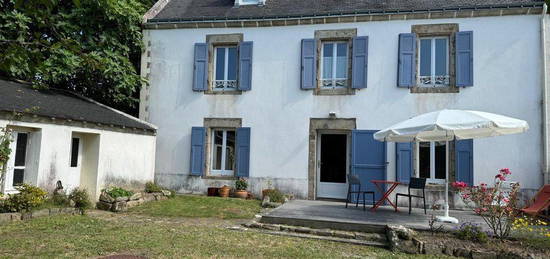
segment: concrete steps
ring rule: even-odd
[[[243,225],[250,229],[254,229],[268,234],[312,239],[332,241],[337,242],[350,243],[360,245],[365,245],[388,248],[388,244],[386,236],[379,233],[375,233],[357,232],[337,230],[325,229],[321,229],[299,226],[276,224],[262,223],[254,221]]]

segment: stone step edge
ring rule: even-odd
[[[342,239],[364,241],[383,242],[387,242],[386,236],[378,233],[351,232],[345,231],[326,229],[319,229],[304,227],[275,224],[261,223],[255,221],[243,224],[245,227],[259,229],[264,229],[270,231],[289,233],[293,233],[309,235],[317,236],[330,237]]]
[[[357,245],[370,246],[388,249],[389,245],[386,243],[378,242],[374,241],[360,240],[355,239],[343,238],[328,236],[322,236],[311,234],[298,233],[294,232],[280,231],[276,231],[268,230],[261,228],[249,228],[251,229],[241,228],[237,227],[237,228],[233,227],[228,229],[235,230],[246,231],[246,230],[250,231],[254,231],[267,234],[281,236],[302,238],[309,239],[321,240],[335,242],[352,244]]]

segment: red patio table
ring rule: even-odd
[[[372,182],[377,188],[383,194],[379,201],[377,201],[375,205],[371,208],[371,210],[375,210],[384,203],[385,200],[387,200],[391,206],[395,208],[395,211],[398,211],[397,206],[396,204],[392,203],[393,202],[389,199],[389,195],[396,189],[396,187],[400,184],[402,183],[394,181],[378,180],[371,180],[371,184]],[[383,187],[381,186],[385,184],[392,185],[384,192]]]

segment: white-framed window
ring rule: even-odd
[[[80,163],[80,154],[81,150],[80,146],[80,138],[78,137],[72,137],[71,144],[70,164],[70,167],[78,167]]]
[[[419,156],[419,178],[426,178],[428,183],[444,183],[446,170],[445,166],[446,160],[446,142],[420,142],[418,148]]]
[[[349,46],[348,42],[344,41],[329,41],[325,42],[322,42],[321,55],[321,88],[344,88],[348,86],[348,66],[349,62],[348,58]]]
[[[24,183],[24,179],[26,167],[26,160],[27,154],[28,140],[29,134],[25,132],[13,132],[12,137],[13,135],[14,141],[11,145],[12,153],[14,156],[12,160],[8,162],[13,169],[12,174],[9,180],[11,180],[11,186],[16,186],[20,185]]]
[[[214,49],[214,58],[215,62],[214,67],[214,84],[213,91],[232,91],[236,90],[237,86],[237,69],[238,65],[237,50],[237,46],[215,46]]]
[[[235,151],[236,147],[235,143],[236,139],[236,131],[233,129],[212,129],[212,160],[211,165],[212,165],[210,174],[213,176],[233,176],[235,167],[235,157],[236,153]]]
[[[428,87],[440,87],[449,86],[450,77],[449,74],[449,37],[441,37],[423,37],[419,39],[419,81],[419,86]]]

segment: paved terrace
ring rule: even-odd
[[[422,209],[417,209],[413,208],[412,214],[408,215],[408,207],[400,207],[398,212],[394,212],[393,207],[387,206],[381,206],[375,211],[370,210],[371,206],[367,205],[366,211],[363,211],[361,203],[357,209],[354,204],[350,204],[347,209],[344,202],[301,200],[292,200],[273,210],[262,216],[261,223],[280,224],[302,226],[316,228],[326,228],[351,231],[380,232],[384,231],[385,226],[389,224],[396,225],[403,225],[407,227],[419,230],[425,230],[429,229],[428,223],[431,215],[443,215],[443,211],[435,211],[428,209],[426,216]],[[459,226],[461,223],[468,222],[478,224],[487,230],[482,218],[469,211],[457,211],[451,210],[450,215],[457,218],[460,224],[444,224],[446,229],[452,229]]]

